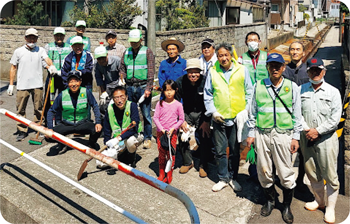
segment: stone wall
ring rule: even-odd
[[[154,52],[156,56],[156,72],[161,61],[167,58],[167,54],[160,47],[162,41],[167,39],[170,37],[175,37],[182,41],[185,45],[185,49],[181,55],[185,60],[193,57],[199,57],[201,54],[200,44],[203,39],[210,38],[214,40],[216,44],[224,42],[234,44],[238,55],[240,55],[247,50],[245,43],[245,36],[248,32],[253,31],[259,33],[262,41],[262,49],[266,46],[266,23],[253,23],[255,24],[232,25],[217,27],[200,28],[183,30],[156,32],[156,51]],[[28,26],[18,26],[0,25],[0,76],[2,80],[8,80],[10,66],[9,62],[15,49],[21,46],[25,43],[24,36],[25,30],[29,28]],[[105,42],[105,33],[109,29],[99,29],[87,28],[85,35],[90,37],[92,46],[91,48],[92,52],[98,46],[100,41]],[[53,41],[53,33],[54,27],[35,26],[39,33],[38,46],[44,46],[48,43]],[[129,30],[117,30],[118,36],[118,43],[122,44],[128,48],[129,44],[127,41]],[[66,28],[66,38],[75,34],[75,28],[73,27]]]

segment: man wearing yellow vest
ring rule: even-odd
[[[72,50],[70,45],[64,42],[65,34],[65,29],[62,27],[56,27],[54,30],[54,42],[49,43],[45,46],[45,50],[49,57],[52,61],[58,72],[51,78],[51,84],[52,85],[48,86],[49,80],[49,76],[47,77],[45,85],[46,87],[46,91],[50,91],[50,98],[47,102],[44,113],[46,119],[47,113],[49,109],[53,103],[55,99],[56,91],[57,95],[65,89],[63,83],[61,76],[61,69],[63,65],[64,59]]]
[[[138,145],[142,144],[143,136],[140,132],[142,131],[142,126],[140,121],[138,108],[136,103],[127,100],[128,98],[126,88],[122,86],[117,86],[112,92],[111,94],[113,101],[109,104],[105,114],[103,129],[104,135],[104,142],[109,148],[102,153],[107,156],[111,157],[118,160],[131,165],[132,167],[136,167],[136,150]],[[135,127],[129,130],[122,134],[120,133],[130,125],[132,121],[135,121],[136,123]],[[103,168],[107,166],[107,165],[99,161],[96,161],[98,168]]]
[[[282,218],[287,223],[293,223],[293,215],[290,208],[293,196],[294,189],[296,185],[295,180],[295,175],[292,169],[292,154],[298,151],[299,145],[300,131],[302,130],[301,119],[301,109],[300,90],[295,83],[287,79],[283,78],[282,74],[286,67],[284,59],[280,54],[272,53],[267,57],[267,67],[269,74],[269,78],[258,81],[254,86],[254,93],[251,103],[248,124],[249,131],[247,140],[248,148],[254,143],[257,156],[257,164],[258,178],[267,199],[267,203],[261,208],[261,216],[269,216],[275,206],[276,192],[274,185],[274,171],[275,169],[279,177],[283,192],[283,207]]]
[[[143,40],[141,30],[137,29],[134,29],[129,32],[129,36],[128,40],[131,46],[125,51],[123,56],[121,59],[120,76],[124,78],[127,86],[127,90],[128,100],[139,104],[143,116],[144,128],[144,137],[145,139],[143,147],[147,149],[151,148],[152,126],[152,120],[150,112],[151,110],[151,104],[152,96],[151,92],[153,84],[154,79],[155,67],[155,58],[151,49],[141,44],[142,40]]]
[[[73,70],[68,73],[67,85],[68,83],[68,88],[60,93],[55,100],[47,115],[48,119],[48,128],[63,135],[66,135],[74,133],[83,134],[90,134],[89,141],[89,146],[92,148],[97,149],[98,147],[96,143],[101,133],[102,128],[101,123],[101,117],[98,105],[92,93],[86,87],[81,87],[82,79],[80,71]],[[60,142],[56,147],[52,147],[47,155],[52,156],[57,155],[65,146]],[[95,117],[95,124],[88,119],[88,105],[90,105],[93,109]],[[54,116],[58,124],[53,128],[53,121]],[[61,117],[61,120],[56,119]]]
[[[248,68],[252,83],[254,83],[259,80],[264,79],[269,77],[268,72],[266,68],[266,62],[268,54],[268,53],[259,49],[259,44],[260,46],[261,42],[259,34],[253,31],[251,32],[250,32],[246,35],[245,42],[248,48],[248,51],[243,54],[238,60],[238,62]]]
[[[224,43],[215,48],[218,60],[209,71],[204,88],[204,100],[206,111],[205,115],[213,117],[213,136],[215,151],[215,157],[218,168],[218,174],[220,181],[212,187],[212,191],[216,192],[221,190],[229,185],[236,191],[243,190],[237,181],[240,157],[240,149],[237,137],[237,126],[235,119],[238,114],[243,112],[247,113],[251,97],[252,93],[252,85],[247,68],[246,68],[233,59],[232,48],[230,44]],[[229,158],[227,158],[226,149],[229,145]]]

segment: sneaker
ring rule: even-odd
[[[19,130],[17,137],[16,136],[16,141],[22,141],[29,135],[27,133],[20,131]]]
[[[203,178],[207,177],[207,173],[206,172],[202,167],[200,167],[199,171],[199,175],[202,179]]]
[[[242,191],[242,188],[239,183],[235,180],[230,180],[229,184],[234,191]]]
[[[181,166],[181,167],[179,171],[180,174],[184,174],[188,172],[190,169],[194,167],[194,166],[193,162],[191,165],[187,166]]]
[[[143,144],[143,148],[148,149],[152,148],[151,147],[151,143],[152,145],[151,140],[147,139],[148,140],[145,140]]]
[[[228,186],[228,185],[227,183],[223,181],[219,181],[219,182],[215,184],[212,188],[212,191],[215,192],[221,191],[222,189]]]

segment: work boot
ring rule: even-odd
[[[276,192],[273,184],[270,188],[264,188],[264,193],[267,199],[267,201],[261,209],[261,215],[265,217],[269,216],[271,213],[275,206],[275,200]]]
[[[290,206],[292,201],[294,192],[294,188],[292,189],[287,189],[283,187],[283,204],[284,208],[282,213],[282,217],[285,222],[288,223],[293,223],[294,218],[292,213],[291,210]]]
[[[184,174],[188,172],[190,169],[194,167],[194,165],[192,161],[191,165],[187,166],[181,166],[181,167],[179,171],[180,174]]]
[[[152,145],[151,140],[147,139],[146,139],[143,144],[143,148],[146,149],[150,149],[151,147],[151,143]]]
[[[158,180],[163,181],[165,177],[165,165],[159,165],[159,175]]]
[[[327,203],[326,210],[324,218],[324,221],[327,223],[335,223],[335,207],[339,191],[340,190],[335,190],[327,183],[326,187],[327,193]]]
[[[166,183],[170,184],[172,181],[172,177],[173,169],[171,169],[167,174],[166,180],[167,178]]]

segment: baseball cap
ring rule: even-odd
[[[100,46],[96,48],[94,54],[95,52],[95,57],[96,59],[102,57],[106,57],[107,55],[107,51],[105,47],[104,46]]]
[[[211,38],[207,38],[203,40],[201,44],[204,45],[202,44],[207,43],[212,46],[215,47],[214,40],[210,39]]]
[[[188,59],[186,63],[186,67],[185,71],[186,70],[194,68],[197,69],[202,70],[201,64],[199,59],[197,58],[190,58],[192,59]]]
[[[81,74],[81,72],[76,70],[71,70],[68,74],[68,76],[67,80],[68,80],[73,77],[75,77],[79,79],[80,81],[82,79]]]
[[[72,45],[77,44],[83,44],[83,41],[81,36],[77,36],[73,37],[70,41],[71,46]]]
[[[83,20],[78,20],[76,23],[75,27],[82,26],[86,27],[86,22]]]
[[[111,30],[107,31],[105,36],[107,37],[108,35],[112,35],[117,36],[117,33],[115,32],[116,31]]]
[[[62,27],[56,27],[54,30],[54,35],[56,34],[60,34],[58,33],[65,35],[65,29]]]
[[[129,34],[128,42],[139,42],[142,37],[142,35],[141,30],[138,29],[134,29],[130,31]]]
[[[26,30],[25,35],[26,36],[33,35],[38,37],[38,31],[37,30],[33,28],[30,28]]]
[[[312,67],[317,67],[321,69],[326,70],[326,68],[324,66],[323,60],[319,58],[315,57],[310,59],[307,61],[307,70],[308,70]]]
[[[282,57],[283,56],[277,53],[271,53],[267,58],[266,64],[267,63],[272,62],[276,62],[284,64],[285,62],[284,58]]]

